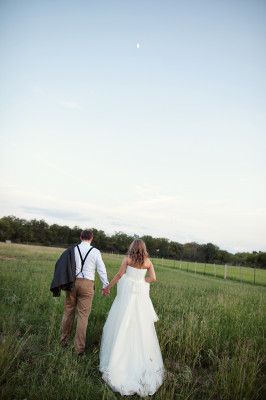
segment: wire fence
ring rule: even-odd
[[[154,266],[163,267],[174,269],[178,271],[183,271],[195,274],[209,276],[226,280],[234,280],[243,283],[249,283],[249,284],[266,286],[266,270],[257,268],[252,268],[240,266],[233,266],[226,264],[222,265],[205,263],[191,262],[179,260],[172,260],[161,258],[150,258]]]

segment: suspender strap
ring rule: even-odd
[[[75,276],[77,277],[81,272],[84,279],[83,269],[86,259],[89,254],[94,247],[92,246],[87,253],[84,259],[82,257],[80,249],[78,245],[77,246],[81,261],[81,268],[80,272]]]

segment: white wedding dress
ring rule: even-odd
[[[117,295],[113,303],[104,327],[101,344],[100,357],[100,369],[104,381],[108,383],[113,390],[123,395],[131,395],[135,393],[142,397],[154,394],[158,388],[162,385],[164,374],[164,369],[163,362],[154,324],[158,319],[153,307],[149,294],[150,284],[144,280],[147,269],[138,269],[128,266],[126,272],[118,282],[117,289]]]

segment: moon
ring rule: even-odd
[[[138,42],[137,44],[137,48],[140,48],[140,44]]]

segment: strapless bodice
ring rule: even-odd
[[[132,267],[128,265],[126,271],[126,278],[134,282],[143,282],[144,280],[145,274],[146,276],[147,269],[139,269]]]

